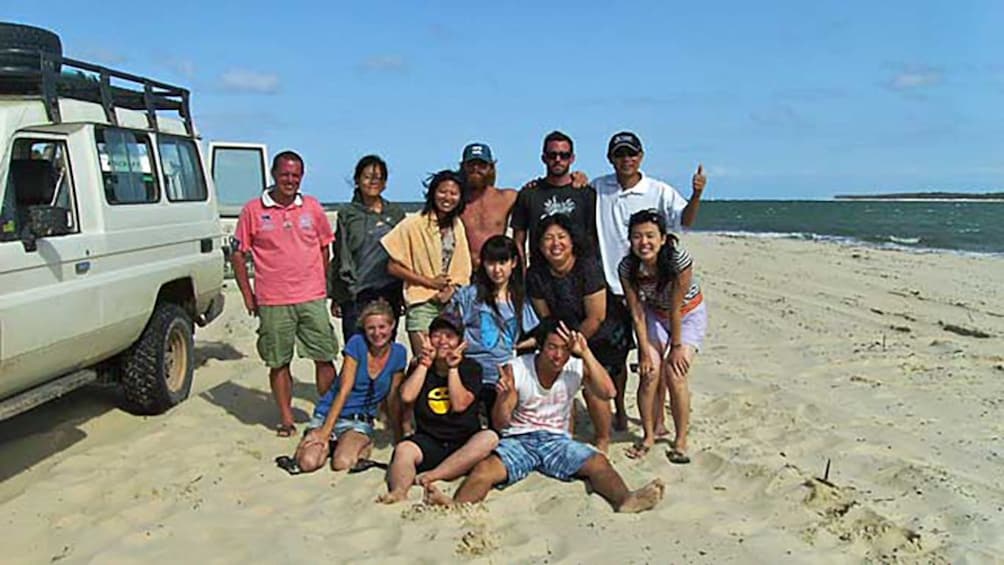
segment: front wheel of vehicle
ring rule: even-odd
[[[158,303],[151,318],[139,339],[123,355],[121,365],[121,382],[126,399],[137,412],[148,414],[162,413],[186,399],[191,389],[194,370],[194,348],[193,325],[191,319],[185,310],[175,303]]]

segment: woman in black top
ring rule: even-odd
[[[377,498],[379,502],[390,504],[405,500],[412,485],[427,487],[438,480],[452,480],[466,473],[491,453],[500,439],[495,431],[481,429],[476,400],[482,384],[481,365],[463,355],[468,344],[462,341],[463,325],[459,317],[452,310],[445,310],[430,323],[428,337],[424,336],[418,362],[412,372],[400,387],[401,400],[406,404],[413,404],[417,432],[396,444],[387,478],[389,492]]]
[[[545,262],[531,265],[527,281],[528,294],[539,317],[556,317],[577,328],[587,339],[590,347],[609,374],[613,376],[618,392],[616,399],[618,429],[626,429],[626,413],[624,407],[624,364],[631,345],[630,335],[617,321],[625,317],[612,310],[622,307],[619,301],[609,295],[599,261],[586,244],[571,220],[563,214],[554,214],[541,221],[537,246]],[[587,405],[596,430],[595,445],[605,452],[610,440],[611,414],[609,404],[586,394]]]

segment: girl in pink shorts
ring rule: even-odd
[[[643,439],[629,449],[627,455],[634,458],[645,456],[654,443],[663,396],[659,389],[664,386],[669,392],[671,412],[675,428],[675,439],[667,455],[671,462],[681,464],[689,463],[687,436],[689,426],[690,394],[687,376],[694,357],[702,345],[707,325],[707,311],[699,284],[693,273],[693,258],[667,230],[664,217],[657,210],[644,210],[631,215],[629,222],[629,237],[632,251],[619,263],[618,272],[624,289],[638,341],[640,381],[638,399],[644,434]]]

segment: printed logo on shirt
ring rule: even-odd
[[[540,218],[543,219],[556,214],[565,214],[571,216],[576,211],[576,205],[574,201],[570,199],[559,201],[557,196],[553,196],[544,202],[544,211]]]
[[[509,319],[504,322],[504,328],[500,328],[497,318],[491,312],[481,311],[479,315],[480,342],[485,345],[488,349],[497,349],[501,343],[503,348],[509,350],[513,349],[517,328],[517,321],[514,317]]]
[[[269,213],[264,213],[260,216],[261,224],[261,229],[264,231],[271,231],[275,229],[275,226],[271,216]]]
[[[313,225],[312,217],[308,214],[302,214],[299,218],[299,226],[301,230],[308,230],[312,229]]]
[[[381,238],[385,235],[390,232],[392,228],[389,223],[379,219],[369,231],[368,234],[377,238]]]
[[[450,410],[450,401],[447,387],[435,387],[437,388],[430,389],[427,396],[427,403],[429,408],[434,414],[441,415],[447,414]]]

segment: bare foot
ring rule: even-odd
[[[407,499],[407,490],[403,491],[392,491],[377,497],[375,501],[384,504],[392,504],[403,501]]]
[[[415,477],[414,484],[425,488],[437,481],[441,479],[433,475],[431,471],[429,472],[420,473]]]
[[[655,479],[641,488],[631,492],[615,511],[622,513],[636,513],[645,511],[654,508],[663,497],[665,490],[665,485],[661,479]]]
[[[654,433],[656,437],[662,437],[666,436],[670,433],[663,423],[657,423],[655,427]]]
[[[427,505],[452,506],[454,503],[453,499],[445,494],[432,484],[428,484],[425,488],[425,492],[423,500]]]
[[[619,410],[614,417],[613,427],[614,431],[622,432],[628,430],[628,418],[625,412]]]

